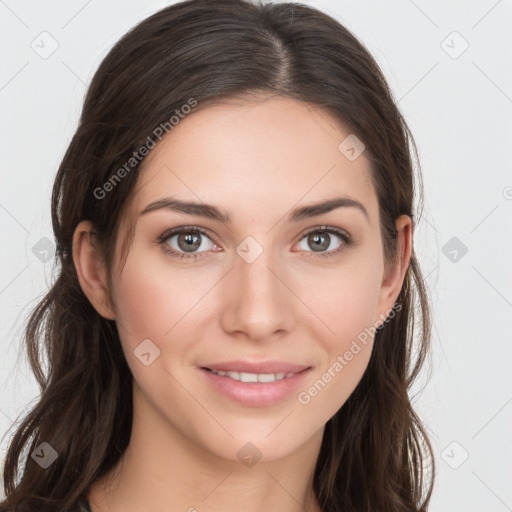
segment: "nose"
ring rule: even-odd
[[[234,260],[234,267],[226,277],[223,290],[221,321],[222,326],[226,332],[261,342],[266,339],[282,335],[293,328],[297,317],[297,309],[301,302],[294,293],[290,275],[286,270],[283,264],[273,257],[270,250],[263,250],[254,260],[248,258],[241,252],[242,256],[237,255]]]

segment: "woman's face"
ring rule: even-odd
[[[389,313],[399,292],[404,270],[385,277],[377,198],[370,177],[369,162],[353,139],[325,113],[295,100],[273,98],[257,103],[219,105],[192,113],[171,130],[146,160],[128,216],[136,220],[135,235],[124,268],[116,267],[113,279],[114,313],[126,358],[135,379],[135,404],[151,418],[207,451],[225,459],[236,460],[247,454],[267,460],[283,457],[322,434],[325,423],[340,409],[361,379],[371,355],[374,330]],[[346,200],[332,208],[306,208],[338,199]],[[116,262],[121,258],[121,244],[127,222],[123,222],[117,246]],[[207,367],[239,373],[215,376]],[[186,227],[181,234],[168,231]],[[196,206],[178,207],[178,202]]]

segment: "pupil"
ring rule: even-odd
[[[181,249],[188,252],[192,252],[200,246],[199,235],[197,234],[192,235],[190,234],[186,234],[184,235],[180,235],[178,239],[178,243]],[[183,240],[185,243],[183,246],[181,243]]]
[[[313,241],[312,245],[314,250],[317,252],[318,248],[323,249],[327,249],[329,245],[328,237],[325,235],[319,235],[318,234],[310,236],[310,241]],[[325,240],[323,244],[317,242],[321,239]]]

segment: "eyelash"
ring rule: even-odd
[[[181,233],[199,233],[207,237],[216,243],[215,239],[205,230],[196,226],[183,226],[168,230],[158,237],[157,242],[168,253],[173,257],[183,260],[193,259],[195,262],[198,258],[207,257],[201,255],[205,253],[192,253],[188,254],[179,252],[169,247],[167,241],[174,236]],[[345,231],[333,226],[315,226],[309,230],[298,240],[301,241],[309,235],[316,232],[334,234],[338,236],[343,240],[343,244],[339,248],[323,253],[318,253],[310,252],[308,258],[327,258],[332,257],[342,252],[355,244],[351,236]]]

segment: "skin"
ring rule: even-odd
[[[370,178],[370,165],[364,154],[351,162],[337,148],[350,132],[318,108],[290,99],[271,97],[261,102],[221,104],[192,113],[179,123],[149,155],[139,176],[140,185],[120,228],[115,261],[119,262],[127,218],[134,218],[151,202],[166,196],[217,205],[231,215],[231,224],[163,209],[140,216],[125,267],[114,266],[112,304],[108,304],[106,270],[90,236],[91,222],[81,221],[74,234],[73,256],[82,288],[99,314],[118,323],[123,350],[134,377],[134,420],[130,444],[120,464],[92,486],[89,497],[93,511],[224,511],[236,508],[246,511],[320,511],[311,486],[325,425],[353,392],[367,367],[373,345],[373,337],[308,404],[298,403],[297,392],[310,388],[365,329],[377,325],[388,315],[398,296],[410,260],[412,241],[411,218],[398,217],[399,257],[393,269],[385,274],[377,197]],[[309,365],[313,369],[304,385],[277,404],[264,407],[241,406],[218,394],[198,372],[197,366],[229,359],[278,360]],[[206,229],[212,236],[203,237],[197,261],[172,258],[156,240],[169,228],[192,225]],[[346,230],[357,243],[330,257],[320,258],[305,234],[310,229],[324,224]],[[355,207],[339,208],[319,216],[290,223],[285,219],[291,209],[339,196],[351,197],[365,205],[369,219]],[[148,337],[160,350],[160,355],[147,367],[133,354],[138,345]],[[264,248],[262,254],[249,264],[235,250],[250,235]],[[236,453],[249,441],[263,454],[252,468],[241,463]],[[344,241],[332,233],[325,253],[335,251]],[[178,235],[165,242],[179,252]]]

